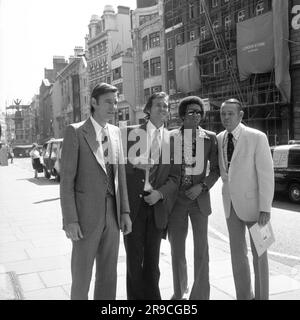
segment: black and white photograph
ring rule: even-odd
[[[300,300],[300,0],[90,0],[82,1],[60,0],[0,0],[0,301],[23,300],[99,300],[97,315],[136,317],[140,315],[200,315],[199,300]]]

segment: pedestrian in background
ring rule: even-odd
[[[236,296],[238,300],[250,300],[254,298],[251,283],[250,271],[247,253],[247,245],[245,237],[245,228],[249,228],[258,222],[261,225],[265,225],[270,219],[270,215],[274,191],[274,178],[273,163],[268,140],[265,134],[258,130],[244,126],[241,122],[244,114],[242,105],[240,101],[236,99],[228,99],[221,105],[220,114],[222,123],[226,130],[222,131],[218,136],[219,162],[220,171],[223,183],[222,196],[227,225],[229,233],[232,267],[236,292]],[[265,300],[269,298],[269,276],[267,252],[264,252],[259,258],[250,233],[251,250],[253,257],[253,262],[255,277],[255,300]]]
[[[146,176],[145,171],[141,167],[133,165],[129,160],[126,166],[127,181],[132,223],[132,233],[123,237],[127,255],[127,298],[130,300],[160,300],[161,296],[159,286],[159,280],[160,276],[159,263],[161,239],[164,237],[169,214],[174,204],[177,189],[179,183],[180,167],[175,165],[173,160],[174,158],[173,149],[170,145],[170,136],[169,131],[165,128],[164,123],[169,114],[168,95],[163,92],[156,92],[150,96],[144,110],[147,116],[147,123],[127,129],[127,134],[132,137],[136,131],[136,140],[128,141],[128,155],[130,158],[130,151],[132,146],[138,141],[145,150],[138,150],[137,157],[151,158],[156,164],[150,169],[149,175],[149,179],[152,189],[150,189],[149,194],[145,196],[144,189]],[[170,155],[162,163],[162,156],[165,150],[170,150]]]
[[[10,163],[12,164],[13,163],[14,155],[12,146],[8,146],[8,159],[10,159]]]
[[[117,106],[117,88],[109,84],[99,83],[93,90],[91,96],[91,117],[85,121],[69,125],[65,131],[61,162],[61,174],[60,191],[63,220],[63,227],[67,237],[72,240],[71,275],[72,273],[71,300],[87,300],[91,280],[94,261],[96,261],[96,270],[94,296],[94,300],[112,300],[116,299],[117,273],[117,266],[119,246],[120,228],[125,235],[131,232],[130,212],[127,191],[124,157],[120,129],[107,122],[113,119]]]
[[[179,300],[186,297],[188,292],[187,263],[185,253],[185,243],[188,232],[188,219],[190,219],[192,225],[194,246],[194,280],[189,297],[189,299],[196,300],[208,300],[210,295],[209,272],[208,229],[208,217],[211,213],[211,207],[209,190],[219,178],[218,155],[218,147],[215,133],[202,129],[200,124],[204,117],[204,104],[201,98],[194,96],[190,96],[181,100],[179,104],[178,111],[179,116],[183,122],[181,128],[173,131],[173,135],[177,141],[181,141],[179,147],[182,161],[181,168],[181,177],[179,190],[176,201],[168,222],[168,237],[170,242],[171,248],[174,293],[171,299],[175,300]],[[207,174],[208,162],[209,164],[209,173]]]
[[[37,143],[33,143],[32,148],[29,154],[31,158],[32,162],[32,166],[34,170],[34,178],[38,178],[38,172],[40,172],[41,163],[40,160],[40,154],[39,150],[38,145]]]

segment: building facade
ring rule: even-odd
[[[166,76],[164,71],[166,67],[164,39],[163,16],[163,1],[150,1],[150,4],[155,4],[152,6],[145,7],[146,3],[138,3],[138,8],[132,12],[132,33],[133,47],[134,69],[134,73],[136,93],[136,100],[135,104],[136,108],[136,122],[141,124],[145,115],[143,111],[144,106],[151,94],[157,91],[166,91]]]
[[[118,110],[116,115],[115,124],[120,126],[125,125],[136,124],[135,109],[135,86],[133,74],[134,74],[133,53],[131,47],[124,52],[121,52],[113,56],[112,57],[111,67],[112,71],[112,80],[111,84],[117,87],[119,95],[118,100]]]
[[[290,139],[297,136],[295,128],[297,124],[299,117],[297,104],[293,100],[298,90],[293,89],[298,86],[295,82],[298,77],[294,73],[297,69],[297,54],[293,53],[299,42],[298,29],[290,30],[290,38],[294,40],[295,49],[290,44],[291,62],[292,68],[286,78],[292,77],[292,92],[291,99],[286,98],[277,84],[277,79],[279,72],[276,68],[277,62],[271,70],[254,72],[245,79],[241,80],[241,73],[238,56],[240,51],[239,47],[241,40],[238,32],[244,24],[248,23],[254,25],[256,21],[267,20],[270,15],[276,11],[280,1],[264,0],[194,0],[188,1],[164,0],[164,9],[165,44],[167,64],[166,75],[168,87],[167,89],[171,96],[172,114],[171,126],[179,124],[177,112],[178,100],[187,95],[194,94],[206,99],[206,122],[204,126],[218,132],[222,129],[219,114],[220,104],[228,98],[235,97],[242,101],[245,106],[244,122],[250,126],[260,129],[267,134],[271,145],[286,143]],[[274,15],[271,34],[276,45],[276,19]],[[257,58],[255,62],[259,62],[260,58],[272,60],[277,59],[275,47],[274,49],[275,59],[266,54]],[[279,45],[287,50],[288,33]],[[289,22],[283,21],[281,25],[285,28]],[[267,37],[256,45],[265,44]],[[288,15],[290,13],[283,11],[280,16]],[[284,63],[288,62],[289,53],[286,58]],[[289,70],[288,66],[282,69]]]
[[[89,32],[87,44],[88,46],[88,62],[89,86],[91,90],[97,83],[104,82],[111,83],[112,76],[111,63],[111,57],[114,55],[131,47],[130,22],[130,12],[128,7],[118,6],[118,11],[116,14],[112,5],[105,5],[102,17],[93,15],[90,21],[89,28]]]
[[[57,74],[56,79],[53,85],[52,93],[53,111],[53,123],[54,137],[58,138],[62,137],[66,126],[71,123],[78,122],[87,118],[88,116],[88,102],[89,104],[88,95],[88,85],[87,64],[82,47],[75,47],[74,52],[74,56],[69,56],[69,63]]]

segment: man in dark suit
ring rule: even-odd
[[[183,122],[182,127],[172,132],[176,142],[176,147],[179,147],[177,155],[182,155],[181,174],[181,180],[178,195],[172,212],[169,218],[168,229],[168,236],[171,246],[173,277],[174,293],[172,299],[182,299],[188,292],[187,265],[185,254],[185,242],[188,231],[188,218],[190,218],[193,230],[194,248],[194,281],[190,295],[190,299],[197,300],[205,300],[209,299],[210,290],[209,277],[209,259],[207,234],[208,224],[208,217],[211,213],[211,208],[209,190],[219,178],[218,157],[218,147],[215,133],[205,130],[200,127],[200,123],[204,115],[204,105],[202,100],[196,96],[189,96],[180,101],[178,113]],[[207,174],[208,162],[209,164],[209,173]]]
[[[180,167],[174,164],[169,132],[164,126],[164,122],[168,115],[169,110],[168,101],[168,97],[163,91],[152,95],[149,99],[144,109],[149,119],[147,123],[131,129],[127,129],[128,141],[128,161],[126,168],[129,201],[131,209],[130,215],[132,222],[132,232],[124,237],[124,241],[127,254],[127,295],[128,299],[139,300],[145,299],[156,300],[161,299],[159,287],[159,279],[160,275],[159,264],[160,244],[166,228],[168,216],[173,206],[179,181]],[[155,158],[155,153],[158,157],[156,163],[150,170],[149,177],[152,188],[149,195],[143,195],[145,183],[145,171],[138,165],[133,165],[132,158],[143,156],[143,158]],[[135,144],[139,144],[141,148],[137,150],[137,154],[133,152]]]
[[[96,272],[94,300],[115,299],[116,295],[117,269],[117,264],[119,245],[119,230],[121,229],[125,235],[131,232],[131,222],[129,214],[129,209],[123,151],[120,131],[118,127],[112,125],[107,122],[113,118],[117,103],[117,88],[105,83],[101,83],[94,88],[91,95],[91,117],[83,122],[69,125],[66,129],[63,145],[61,164],[61,174],[60,191],[63,220],[63,227],[68,238],[72,240],[73,245],[71,263],[72,282],[71,293],[71,299],[81,300],[88,299],[88,293],[91,279],[94,260],[96,260]]]

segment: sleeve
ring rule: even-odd
[[[209,158],[210,168],[209,175],[205,178],[204,183],[207,185],[208,189],[212,188],[212,187],[216,182],[218,179],[220,175],[219,165],[218,156],[218,145],[217,138],[215,134],[211,135],[210,135],[212,143],[211,145],[211,149],[209,154]]]
[[[61,160],[61,171],[60,192],[61,204],[63,219],[63,226],[71,223],[78,222],[78,217],[75,200],[75,193],[74,189],[75,181],[77,173],[78,157],[79,147],[77,135],[74,127],[70,125],[66,129],[64,137],[63,144]]]
[[[259,211],[271,212],[272,203],[274,194],[274,175],[273,162],[271,153],[268,141],[266,135],[262,133],[258,137],[256,148],[255,157],[255,163],[257,174],[258,183],[259,199]]]

